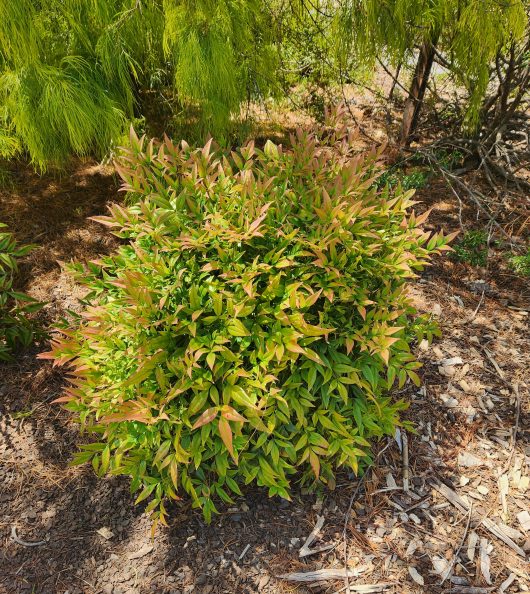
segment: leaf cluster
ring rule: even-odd
[[[428,263],[432,255],[447,249],[448,237],[423,231],[421,226],[428,215],[415,216],[411,191],[377,187],[378,152],[354,155],[351,134],[339,124],[321,135],[298,131],[289,150],[268,141],[262,151],[251,143],[227,155],[210,143],[193,151],[188,145],[131,138],[131,145],[116,165],[133,203],[130,207],[112,206],[110,216],[97,218],[127,243],[115,255],[74,267],[76,278],[90,289],[82,319],[54,342],[50,356],[59,364],[69,364],[71,385],[61,400],[90,431],[99,435],[99,442],[82,445],[76,463],[91,462],[97,472],[130,475],[132,492],[139,491],[138,502],[148,498],[154,522],[165,521],[164,500],[185,492],[210,520],[217,498],[230,503],[242,484],[255,483],[288,500],[294,479],[311,489],[321,484],[334,487],[336,469],[343,468],[358,473],[370,463],[370,440],[393,434],[406,403],[390,399],[388,391],[410,380],[418,385],[418,364],[410,350],[411,341],[433,331],[432,325],[413,322],[415,311],[406,293],[407,282]]]
[[[24,256],[33,248],[29,244],[20,248],[11,233],[1,230],[7,226],[0,223],[0,361],[8,361],[12,359],[13,351],[20,347],[26,347],[30,345],[34,337],[33,323],[27,316],[43,306],[32,298],[14,289],[13,284],[14,278],[18,270],[18,259]]]

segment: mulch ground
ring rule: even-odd
[[[410,287],[418,309],[438,317],[444,336],[432,344],[415,347],[423,364],[421,389],[409,386],[396,395],[412,403],[406,417],[414,422],[417,431],[376,445],[377,464],[361,479],[341,475],[336,490],[309,495],[298,492],[290,503],[270,498],[260,489],[248,489],[233,507],[224,506],[209,527],[187,502],[172,507],[170,529],[160,529],[152,540],[149,523],[140,506],[134,506],[126,477],[97,479],[89,469],[67,466],[81,437],[66,411],[50,402],[62,392],[62,376],[49,363],[35,360],[37,349],[0,368],[0,593],[87,594],[314,592],[454,593],[527,592],[530,588],[527,559],[530,548],[528,505],[530,452],[528,380],[530,284],[509,271],[503,255],[492,250],[487,268],[479,269],[441,258]],[[44,324],[58,319],[66,310],[77,307],[78,290],[58,263],[108,253],[117,245],[114,238],[86,217],[104,213],[107,202],[118,200],[116,181],[108,170],[90,163],[78,163],[64,179],[36,175],[29,169],[12,171],[12,185],[0,192],[0,220],[9,224],[20,240],[38,245],[22,266],[21,288],[47,303],[41,315]],[[429,225],[449,231],[459,228],[458,203],[441,182],[434,180],[419,193],[422,208],[433,207]],[[485,223],[470,205],[461,214],[465,225],[476,228]],[[310,554],[300,557],[300,550],[316,525],[322,526],[308,546]],[[518,230],[525,214],[514,210],[507,213]],[[517,208],[529,211],[530,205],[523,201]]]

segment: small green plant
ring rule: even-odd
[[[522,276],[530,276],[530,246],[526,252],[527,253],[519,256],[510,256],[509,261],[510,267],[518,274]]]
[[[464,159],[464,155],[461,151],[455,150],[443,150],[438,152],[437,157],[438,162],[441,167],[451,170],[458,166],[462,165]]]
[[[393,172],[391,171],[383,173],[377,181],[378,186],[381,187],[387,184],[392,188],[396,188],[400,184],[403,190],[420,189],[426,185],[428,180],[428,176],[427,172],[419,170],[412,171],[411,173],[407,174],[399,170]]]
[[[43,356],[69,366],[72,385],[60,400],[98,440],[81,446],[74,463],[91,462],[97,474],[129,474],[132,492],[139,491],[137,503],[147,499],[154,526],[166,517],[165,498],[177,498],[183,490],[210,521],[217,498],[230,503],[242,484],[255,483],[268,489],[269,494],[289,498],[293,479],[313,489],[321,483],[333,487],[337,468],[361,472],[371,460],[370,440],[393,434],[406,404],[387,395],[392,386],[420,382],[410,342],[434,331],[429,323],[414,323],[415,311],[406,293],[406,282],[427,264],[432,254],[445,250],[449,238],[420,229],[428,214],[417,217],[411,210],[413,191],[378,190],[374,182],[378,172],[376,151],[360,157],[353,154],[347,130],[339,127],[323,136],[298,132],[289,151],[269,142],[260,151],[251,144],[228,155],[213,149],[211,142],[198,151],[166,140],[161,145],[132,137],[132,147],[121,159],[117,169],[134,204],[128,207],[112,206],[110,217],[97,218],[127,243],[115,255],[73,268],[77,279],[89,288],[84,315]]]
[[[458,261],[467,263],[476,266],[486,266],[488,254],[488,246],[487,248],[488,237],[486,232],[482,230],[473,230],[465,233],[460,241],[453,247],[453,258]]]
[[[12,359],[13,353],[17,348],[29,346],[34,338],[34,324],[27,316],[43,306],[28,296],[13,289],[13,282],[18,269],[17,259],[29,253],[33,246],[18,247],[12,233],[0,231],[0,361],[8,361]],[[4,224],[0,223],[0,230],[6,227]]]

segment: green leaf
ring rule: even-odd
[[[229,323],[227,327],[228,331],[231,336],[238,337],[242,337],[249,336],[250,333],[244,325],[239,319],[232,319]]]

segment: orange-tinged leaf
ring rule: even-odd
[[[309,456],[309,461],[310,463],[314,473],[317,479],[319,478],[320,470],[320,461],[318,456],[312,451],[310,451]]]
[[[423,215],[418,216],[415,222],[417,226],[418,226],[425,222],[429,216],[432,211],[432,207],[422,214]]]
[[[381,350],[379,353],[384,362],[388,365],[389,361],[389,357],[390,353],[389,349],[383,349],[385,350]]]
[[[61,403],[68,402],[76,399],[75,398],[74,396],[62,396],[50,402],[53,404],[56,403]]]
[[[202,426],[211,422],[216,418],[218,411],[216,407],[212,407],[204,411],[194,424],[191,429],[194,430]]]
[[[177,463],[175,459],[173,459],[170,464],[169,467],[170,479],[171,477],[172,482],[176,489],[178,488],[178,467]]]
[[[38,359],[45,360],[52,360],[56,359],[56,354],[52,351],[47,351],[49,352],[45,352],[37,354],[36,358]]]
[[[246,422],[247,420],[234,409],[231,407],[227,405],[225,405],[222,412],[222,416],[228,420],[240,422]]]
[[[285,348],[289,351],[293,353],[300,354],[305,354],[305,350],[299,345],[295,342],[287,342],[289,343],[285,343]]]
[[[224,444],[234,460],[236,460],[233,449],[233,440],[232,431],[229,422],[223,416],[219,420],[218,427],[219,433]]]
[[[104,417],[100,420],[101,423],[106,424],[118,422],[130,421],[134,421],[141,422],[145,424],[149,424],[150,419],[145,412],[138,411],[138,412],[130,411],[132,412],[127,412],[119,413],[108,415]]]
[[[90,221],[91,220],[97,222],[105,226],[112,227],[120,227],[120,223],[119,223],[111,217],[105,216],[96,216],[92,217],[88,217]]]

